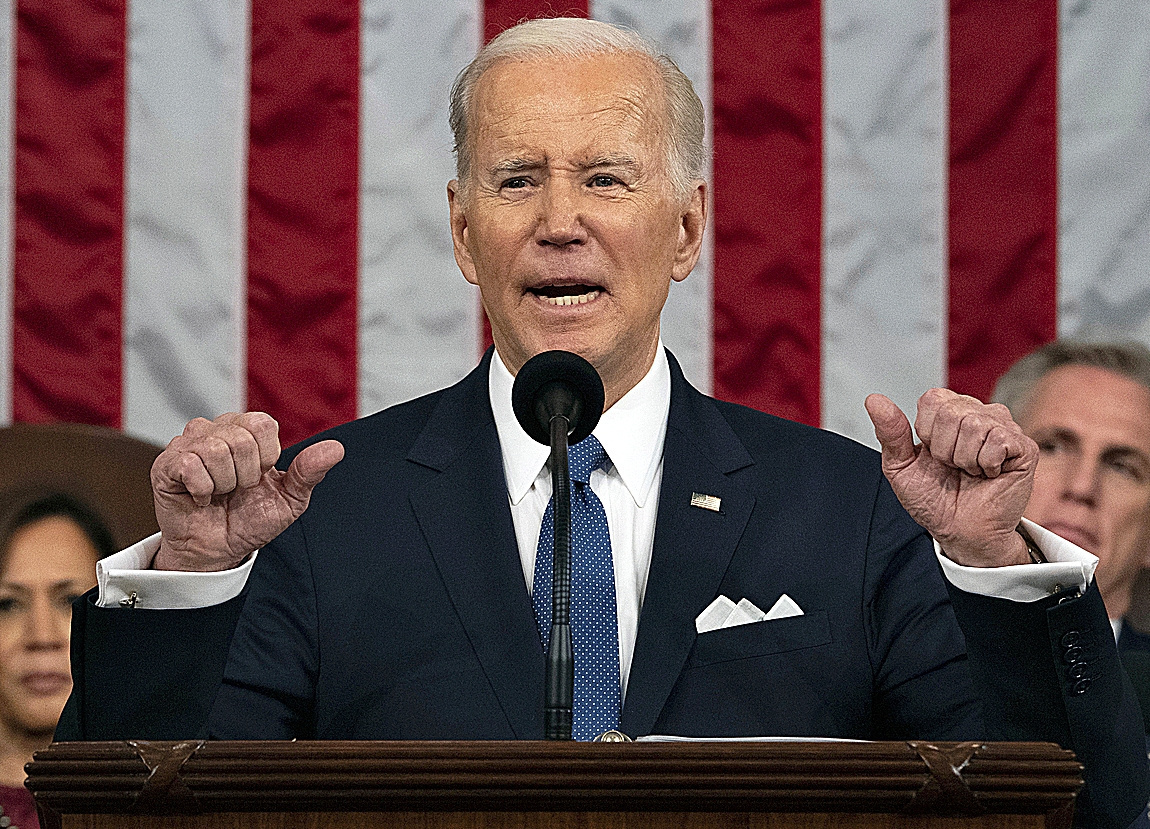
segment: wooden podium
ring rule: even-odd
[[[373,742],[133,742],[57,743],[36,754],[27,783],[39,803],[44,829],[79,827],[269,829],[285,827],[417,827],[421,829],[656,829],[876,827],[1068,827],[1082,772],[1072,753],[1045,743],[926,743],[734,742],[714,743]]]

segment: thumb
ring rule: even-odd
[[[301,451],[292,462],[281,480],[281,486],[285,495],[292,501],[302,503],[305,507],[315,486],[322,480],[330,469],[344,458],[344,449],[342,444],[334,440],[324,440],[310,446]]]
[[[881,394],[871,394],[866,399],[864,404],[874,427],[876,437],[881,445],[884,469],[897,469],[905,466],[914,460],[916,456],[913,434],[907,417],[893,401]]]

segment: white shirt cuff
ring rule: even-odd
[[[943,555],[940,545],[935,540],[935,551],[946,577],[951,584],[968,593],[1023,602],[1030,602],[1045,598],[1063,589],[1076,587],[1084,593],[1093,578],[1098,562],[1098,558],[1074,544],[1026,519],[1022,519],[1022,523],[1046,558],[1048,563],[1031,564],[984,568],[963,566],[952,561]]]
[[[105,607],[121,605],[144,609],[192,609],[212,606],[231,600],[242,592],[257,554],[253,554],[235,568],[214,572],[186,572],[147,569],[160,547],[161,534],[157,533],[97,563],[96,569],[99,591],[96,605]]]

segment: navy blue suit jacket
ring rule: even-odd
[[[1122,625],[1117,644],[1119,654],[1133,685],[1141,706],[1146,727],[1147,734],[1150,735],[1150,635],[1135,629],[1127,622]],[[1150,738],[1148,738],[1148,748],[1150,748]]]
[[[928,537],[900,507],[880,470],[877,454],[844,438],[708,398],[689,386],[672,358],[672,390],[656,536],[621,726],[630,735],[809,735],[872,739],[1049,739],[1075,749],[1099,776],[1085,805],[1097,825],[1126,826],[1148,787],[1141,735],[1129,750],[1125,729],[1138,715],[1096,593],[1022,605],[947,591]],[[73,637],[75,687],[58,738],[179,738],[532,739],[542,738],[543,653],[519,558],[487,387],[489,353],[477,370],[453,387],[328,431],[346,447],[346,456],[317,488],[306,514],[259,554],[244,596],[220,606],[194,611],[120,610],[78,604]],[[698,635],[693,620],[719,594],[768,608],[785,592],[803,608],[805,615]],[[1091,682],[1077,696],[1057,654],[1067,631],[1087,642]],[[689,505],[693,491],[722,499],[718,513]],[[1100,620],[1108,643],[1092,635]]]

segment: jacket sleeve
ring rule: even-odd
[[[1150,790],[1144,729],[1134,691],[1122,668],[1103,603],[1094,583],[1082,595],[1072,590],[1029,603],[970,594],[949,586],[956,614],[966,640],[970,668],[976,690],[982,699],[987,737],[992,740],[1039,740],[1055,742],[1073,751],[1084,766],[1085,786],[1076,805],[1076,826],[1119,828],[1127,826],[1145,809]]]
[[[97,607],[95,589],[74,602],[71,641],[73,689],[55,733],[55,740],[185,739],[206,736],[209,712],[220,688],[232,637],[245,600],[244,595],[222,604],[193,610],[153,610]]]

